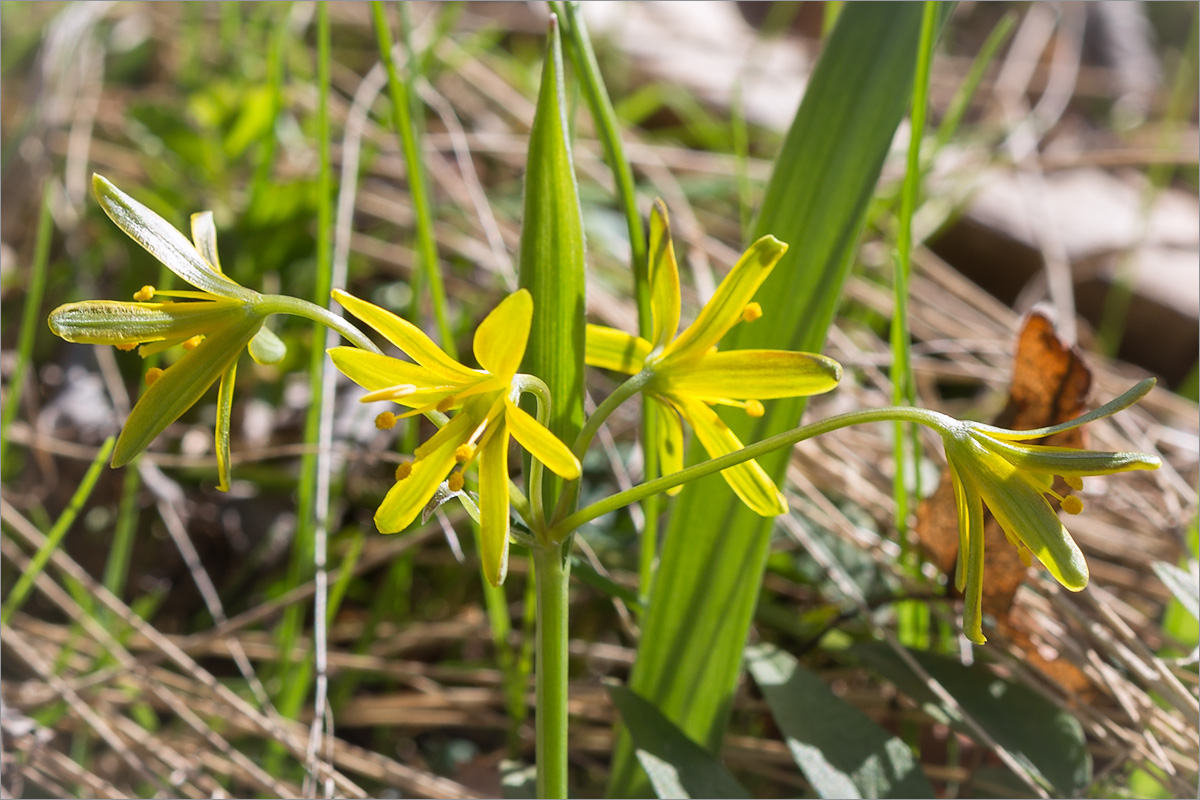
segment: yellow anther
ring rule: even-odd
[[[1026,568],[1030,567],[1032,562],[1031,553],[1029,549],[1022,545],[1018,545],[1017,549],[1020,560]]]
[[[1074,495],[1064,497],[1061,503],[1062,509],[1067,513],[1073,515],[1079,514],[1083,509],[1083,501]]]
[[[119,350],[127,352],[134,350],[138,347],[138,343],[134,342],[132,343],[128,343],[116,344],[115,347]]]
[[[451,492],[458,492],[462,490],[464,485],[464,479],[461,472],[454,472],[449,477],[447,483]]]
[[[140,302],[148,302],[154,297],[155,291],[154,287],[151,285],[145,285],[133,295],[134,300]]]
[[[164,371],[162,368],[155,367],[148,369],[145,375],[145,382],[147,386],[151,386],[163,375]]]
[[[745,322],[753,322],[762,317],[763,313],[761,306],[758,302],[749,302],[742,311],[742,317]]]
[[[455,400],[453,395],[444,398],[436,404],[436,410],[443,413],[447,413],[453,408]]]
[[[765,409],[762,403],[755,399],[745,401],[745,410],[748,416],[755,418],[761,418],[765,413]]]
[[[458,447],[455,452],[455,462],[460,465],[465,464],[473,457],[476,448],[470,444],[463,444]]]
[[[203,335],[196,335],[184,341],[181,345],[187,350],[191,350],[195,348],[203,341],[204,337]]]
[[[1083,483],[1081,478],[1077,476],[1064,476],[1063,478],[1065,483],[1075,491],[1080,491],[1083,487]]]
[[[395,474],[395,479],[398,481],[402,481],[407,478],[412,472],[413,467],[411,462],[402,462],[396,467]]]
[[[396,416],[391,412],[382,412],[375,418],[375,425],[378,430],[390,430],[396,425]]]

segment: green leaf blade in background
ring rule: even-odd
[[[798,765],[820,797],[899,798],[935,797],[935,793],[907,744],[880,727],[865,714],[837,696],[814,674],[806,669],[791,655],[770,646],[756,646],[747,649],[748,667],[764,696]]]
[[[848,3],[819,60],[777,161],[750,239],[771,232],[791,247],[757,294],[765,316],[753,324],[737,326],[722,342],[729,349],[761,347],[818,351],[823,344],[856,252],[869,203],[897,126],[908,108],[923,10],[921,4]],[[743,647],[760,589],[773,523],[743,508],[718,475],[685,486],[672,513],[629,687],[654,703],[696,741],[714,752],[722,739],[741,663]],[[803,399],[773,401],[762,419],[730,414],[725,420],[745,443],[795,427],[806,404]],[[620,796],[645,794],[647,787],[637,768],[627,737],[621,736],[615,753],[610,793]],[[771,476],[782,477],[790,453],[782,452],[759,461]]]
[[[585,307],[584,241],[582,217],[570,146],[566,112],[562,53],[558,27],[553,16],[533,127],[530,133],[519,256],[519,285],[533,294],[534,314],[522,370],[541,378],[549,388],[554,405],[548,428],[564,442],[573,442],[583,423]],[[548,475],[547,483],[556,486],[560,482]],[[552,498],[556,490],[546,492]]]
[[[744,798],[750,795],[725,768],[718,758],[696,744],[647,701],[625,687],[611,685],[608,692],[632,735],[637,758],[649,775],[656,796],[676,798],[704,797],[715,798]]]
[[[996,743],[1010,752],[1035,780],[1041,777],[1058,796],[1079,797],[1091,783],[1092,763],[1083,729],[1078,720],[1030,687],[999,677],[983,664],[965,665],[956,660],[929,652],[909,651],[920,666],[941,685]],[[953,710],[946,707],[920,677],[887,644],[876,642],[853,645],[851,650],[866,666],[886,679],[928,711],[962,734],[977,738],[975,731]]]

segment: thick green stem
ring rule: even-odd
[[[937,412],[912,407],[902,406],[850,412],[793,429],[745,447],[732,453],[697,464],[670,475],[648,481],[594,503],[556,522],[548,532],[551,540],[560,541],[586,522],[650,496],[764,455],[778,449],[791,446],[806,439],[856,424],[893,420],[913,422],[941,429],[956,425],[955,420]]]
[[[569,564],[564,557],[565,544],[532,548],[537,594],[536,656],[536,746],[537,792],[538,798],[567,798],[568,732],[568,596]]]
[[[324,325],[335,331],[358,347],[376,353],[381,352],[375,344],[348,321],[327,309],[299,298],[283,295],[263,295],[258,302],[263,309],[271,314],[282,313],[299,316]]]

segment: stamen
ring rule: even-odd
[[[438,402],[435,407],[437,411],[444,413],[448,413],[453,407],[455,403],[455,398],[453,395],[449,395]]]
[[[1074,495],[1070,495],[1062,499],[1061,504],[1062,509],[1067,513],[1073,515],[1079,514],[1083,509],[1083,501]]]
[[[185,340],[182,344],[183,348],[190,351],[199,345],[205,337],[202,335],[197,335]]]
[[[154,287],[151,285],[145,285],[133,295],[135,301],[142,302],[148,302],[154,297],[155,291]]]
[[[400,384],[395,386],[389,387],[371,392],[360,398],[360,402],[366,403],[380,401],[395,401],[412,394],[416,392],[416,387],[411,384]]]
[[[155,367],[148,369],[145,375],[145,382],[148,387],[151,386],[163,375],[164,371],[162,368]]]
[[[138,347],[138,343],[134,342],[132,343],[128,343],[116,344],[115,347],[119,350],[127,352],[134,350]]]
[[[389,411],[380,413],[375,420],[375,425],[378,430],[391,430],[396,424],[396,418],[395,414]]]
[[[411,462],[402,462],[396,467],[395,476],[396,481],[402,481],[407,478],[412,473],[413,467]]]
[[[1017,547],[1018,555],[1021,561],[1026,568],[1030,567],[1032,562],[1030,549],[1022,544],[1018,544]]]
[[[1082,477],[1077,476],[1063,476],[1064,482],[1075,491],[1081,491],[1083,487]]]
[[[761,306],[758,302],[751,302],[746,305],[742,313],[742,317],[745,322],[753,322],[762,317],[763,313]]]
[[[455,452],[455,462],[460,465],[466,464],[474,455],[476,448],[471,444],[463,444],[458,447]]]
[[[750,399],[745,402],[745,410],[748,416],[755,418],[759,418],[765,415],[765,409],[762,403],[755,399]]]
[[[461,472],[454,472],[449,477],[447,482],[449,490],[452,492],[458,492],[462,491],[464,484],[464,478]]]

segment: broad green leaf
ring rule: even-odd
[[[561,441],[572,444],[582,425],[583,410],[585,329],[585,288],[583,227],[568,132],[561,47],[557,24],[552,16],[548,45],[533,125],[530,134],[519,257],[519,284],[531,293],[533,300],[533,320],[522,370],[541,378],[549,387],[553,405],[548,427]],[[547,498],[557,494],[557,479],[547,479]]]
[[[983,664],[966,666],[955,660],[928,652],[910,651],[917,662],[955,698],[965,713],[971,716],[995,742],[1010,752],[1025,768],[1033,779],[1048,784],[1056,795],[1077,797],[1089,787],[1092,775],[1092,766],[1082,726],[1074,717],[1029,687],[998,676]],[[941,704],[932,691],[885,643],[854,645],[850,651],[867,666],[923,706],[928,713],[963,734],[975,738],[974,730],[964,722],[958,712]]]
[[[749,794],[713,755],[691,740],[651,704],[626,687],[610,686],[609,692],[633,738],[636,757],[648,774],[656,796],[660,798],[747,798]]]
[[[861,711],[835,695],[822,680],[801,665],[789,654],[769,645],[748,648],[746,653],[749,669],[764,696],[798,766],[821,797],[872,798],[901,797],[934,797],[935,793],[907,744],[880,727]]]
[[[791,246],[756,294],[765,315],[752,325],[738,325],[723,342],[723,350],[750,348],[820,351],[856,251],[868,206],[897,125],[908,108],[923,8],[920,4],[848,3],[818,62],[775,166],[750,240],[770,233]],[[773,523],[744,508],[718,475],[686,486],[674,508],[630,685],[712,752],[718,748],[724,732],[747,633],[759,592]],[[763,419],[731,414],[726,421],[743,442],[753,442],[795,426],[805,406],[804,398],[775,401]],[[637,770],[628,738],[618,742],[610,793],[622,796],[644,794],[648,788]],[[771,477],[782,478],[788,453],[782,452],[759,460]]]
[[[1166,562],[1153,562],[1152,568],[1163,583],[1172,593],[1182,606],[1194,618],[1200,620],[1200,588],[1197,584],[1194,574],[1189,575],[1187,571]]]

